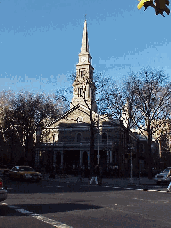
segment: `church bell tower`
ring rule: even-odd
[[[95,92],[96,88],[94,83],[93,80],[93,71],[94,69],[91,64],[91,60],[92,58],[89,52],[88,34],[87,29],[87,22],[85,19],[84,25],[82,41],[81,51],[79,55],[79,61],[77,65],[76,66],[76,76],[75,80],[73,84],[73,98],[71,103],[71,107],[76,106],[74,105],[80,104],[85,106],[90,109],[91,107],[92,109],[92,110],[96,112],[97,111],[97,107],[95,99]]]

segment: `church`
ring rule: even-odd
[[[126,138],[127,129],[124,125],[122,120],[116,119],[112,119],[106,115],[99,115],[95,97],[96,89],[93,79],[93,71],[94,69],[90,62],[92,58],[89,51],[89,46],[87,26],[87,21],[85,20],[84,24],[82,42],[81,51],[78,57],[78,63],[76,66],[76,77],[73,86],[73,97],[70,105],[70,109],[58,119],[45,126],[41,131],[37,132],[36,143],[35,163],[35,167],[47,167],[48,170],[51,166],[56,170],[58,169],[65,170],[66,173],[71,173],[73,169],[80,167],[90,169],[91,155],[91,125],[93,121],[93,153],[94,165],[99,164],[103,167],[103,170],[107,170],[112,167],[117,168],[121,176],[130,169],[129,159],[126,155],[127,151]],[[130,136],[136,153],[137,147],[137,141],[135,135],[130,132]]]

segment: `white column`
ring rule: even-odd
[[[90,169],[90,151],[87,152],[88,156],[88,169]]]
[[[112,151],[110,149],[110,163],[112,163],[112,158],[113,160],[112,155]]]
[[[63,170],[63,151],[61,151],[61,167]]]
[[[56,150],[54,150],[53,155],[53,166],[56,170]]]
[[[80,165],[82,168],[82,158],[83,152],[84,151],[80,150]]]
[[[36,167],[39,166],[39,155],[40,151],[38,149],[36,152],[35,161],[35,165]]]

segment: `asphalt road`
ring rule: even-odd
[[[67,228],[71,227],[76,228],[84,228],[97,227],[95,228],[128,227],[132,228],[142,227],[147,228],[156,227],[171,227],[171,219],[170,212],[171,194],[166,192],[166,187],[150,186],[149,191],[143,191],[143,186],[135,186],[131,188],[121,188],[110,185],[108,186],[105,185],[99,186],[94,185],[90,186],[85,183],[65,183],[57,181],[44,181],[37,183],[21,182],[7,180],[4,181],[8,188],[8,199],[5,201],[0,203],[0,228],[21,228],[54,227]]]

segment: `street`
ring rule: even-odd
[[[54,227],[67,228],[71,227],[75,228],[104,227],[166,227],[171,227],[170,208],[171,199],[170,201],[171,194],[166,192],[166,186],[149,186],[148,191],[143,191],[143,186],[121,187],[103,183],[102,186],[96,186],[95,184],[89,185],[88,182],[76,183],[73,181],[43,180],[37,183],[13,181],[5,179],[4,182],[8,189],[8,199],[0,204],[0,228],[20,228],[25,227],[29,228],[36,227]]]

